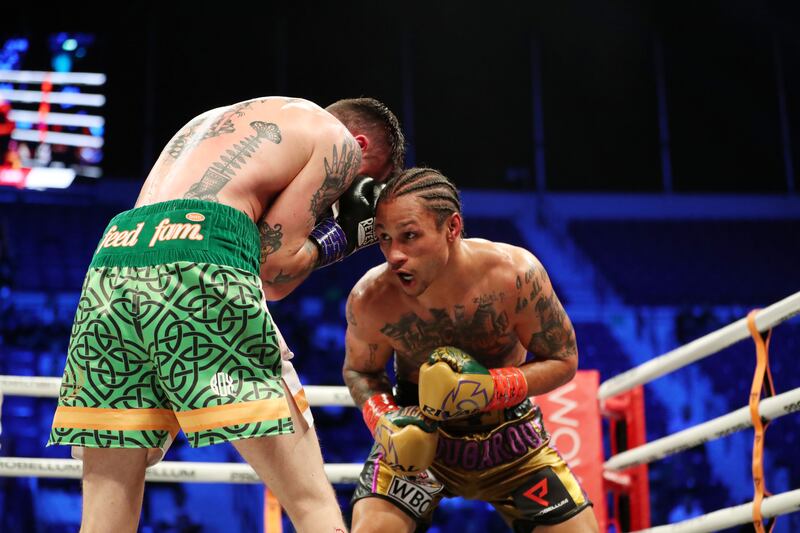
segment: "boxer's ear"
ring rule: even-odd
[[[461,229],[463,226],[463,221],[459,213],[452,213],[447,221],[447,240],[450,242],[454,242],[456,237],[461,234]]]
[[[354,138],[361,148],[362,152],[366,151],[368,148],[370,144],[369,139],[364,135],[362,134],[358,134],[360,135],[355,135]]]

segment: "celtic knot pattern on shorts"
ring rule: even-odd
[[[162,265],[142,267],[110,267],[89,269],[76,313],[61,389],[59,406],[120,409],[168,409],[181,412],[258,400],[281,399],[284,395],[281,380],[281,357],[277,334],[264,305],[258,276],[232,267],[192,262],[178,262]],[[244,436],[286,433],[292,431],[291,419],[282,418],[215,429],[208,436],[189,438],[195,445]],[[101,446],[108,446],[115,432],[55,428],[50,441],[62,441],[67,437],[73,445],[93,439]],[[149,445],[156,437],[140,430],[132,439]]]

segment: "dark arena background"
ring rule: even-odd
[[[462,192],[468,235],[525,246],[544,263],[577,332],[581,369],[598,370],[601,382],[798,292],[800,280],[800,8],[790,1],[464,2],[221,3],[81,5],[4,5],[0,33],[0,130],[3,164],[0,174],[0,376],[60,376],[83,276],[108,218],[132,206],[145,176],[168,139],[187,121],[205,110],[258,96],[283,95],[306,98],[323,106],[343,97],[374,96],[396,111],[408,140],[407,166],[433,166],[454,180]],[[78,479],[19,475],[7,458],[69,458],[67,447],[45,447],[55,399],[3,394],[0,447],[0,532],[77,532],[82,498]],[[753,500],[751,461],[753,430],[749,427],[648,464],[649,523],[657,527]],[[346,295],[360,275],[383,258],[375,247],[312,275],[296,292],[269,307],[293,352],[304,385],[342,385]],[[646,441],[652,441],[747,406],[756,358],[749,337],[709,357],[644,385]],[[266,517],[263,485],[219,483],[148,483],[140,526],[142,532],[279,531]],[[372,442],[358,412],[346,406],[313,407],[326,463],[362,463]],[[775,419],[766,435],[764,465],[767,488],[775,495],[800,489],[800,430],[796,413]],[[777,394],[800,387],[800,322],[796,317],[775,327],[769,354]],[[508,531],[487,504],[455,498],[443,501],[430,532]],[[170,449],[166,461],[241,463],[230,444],[191,450],[182,435]],[[617,500],[626,490],[607,479],[608,532],[634,529]],[[800,512],[779,517],[774,532],[800,532]],[[610,422],[602,422],[605,459],[615,445]],[[335,485],[347,517],[353,484]],[[749,523],[725,531],[754,531]],[[285,517],[282,531],[294,531]]]

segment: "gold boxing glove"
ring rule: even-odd
[[[417,406],[398,407],[391,395],[384,393],[375,395],[364,404],[362,411],[366,423],[380,448],[384,460],[392,470],[401,475],[416,475],[426,470],[434,460],[438,443],[438,434],[436,423],[425,419]]]
[[[455,347],[447,346],[437,348],[431,352],[426,363],[421,366],[419,374],[419,404],[424,416],[437,420],[444,420],[469,416],[480,412],[501,409],[514,406],[527,398],[527,382],[523,373],[519,368],[514,367],[487,369],[470,355]]]

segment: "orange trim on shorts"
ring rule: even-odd
[[[184,432],[194,432],[230,426],[291,417],[288,403],[285,397],[281,397],[233,404],[209,407],[174,413],[178,420]]]
[[[293,395],[294,399],[299,411],[302,413],[309,409],[309,403],[305,394],[305,390],[301,388],[297,393]]]
[[[123,409],[80,407],[58,406],[53,421],[53,427],[78,429],[97,430],[167,430],[172,434],[176,434],[180,428],[173,412],[167,409]]]

